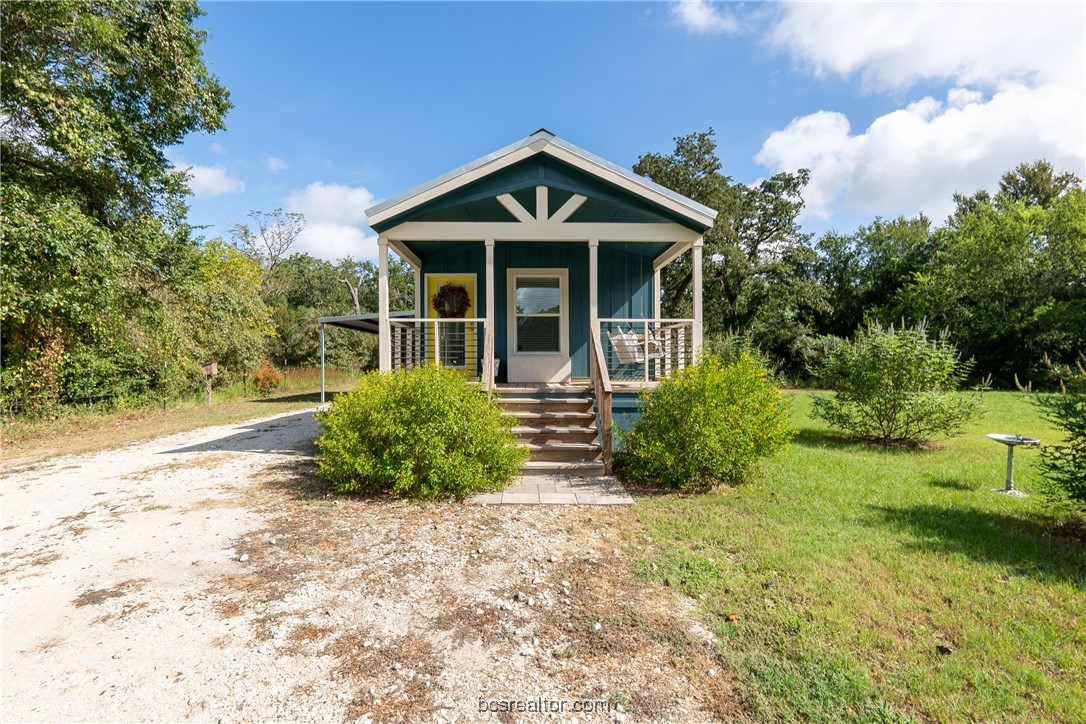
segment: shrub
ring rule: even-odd
[[[960,432],[963,425],[976,415],[981,401],[980,394],[955,393],[973,368],[972,360],[962,362],[955,346],[949,342],[945,331],[930,341],[923,325],[897,330],[873,325],[831,352],[821,371],[822,381],[837,391],[833,397],[814,399],[814,414],[828,423],[857,437],[885,444],[920,445],[937,436],[951,436]]]
[[[1048,419],[1067,433],[1066,445],[1046,445],[1042,447],[1040,465],[1043,478],[1042,491],[1046,498],[1053,504],[1086,514],[1086,356],[1082,357],[1075,369],[1060,370],[1062,392],[1058,394],[1043,394],[1036,398]]]
[[[454,371],[426,366],[412,370],[387,373],[373,372],[364,375],[355,391],[337,396],[331,409],[319,417],[326,429],[318,439],[320,475],[342,492],[387,491],[418,498],[453,496],[460,499],[479,491],[500,489],[516,476],[528,453],[517,446],[511,428],[514,423],[485,393]]]
[[[787,409],[781,390],[773,384],[766,369],[749,354],[743,353],[730,365],[711,354],[704,355],[697,363],[666,378],[653,390],[641,392],[641,418],[623,438],[625,448],[617,460],[627,475],[638,482],[676,488],[703,486],[717,482],[739,482],[746,476],[756,461],[787,446],[792,434],[787,425]]]
[[[252,378],[254,386],[261,395],[268,395],[274,390],[280,387],[284,380],[284,374],[273,366],[269,360],[265,359],[253,373]]]

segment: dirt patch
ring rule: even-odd
[[[246,572],[217,579],[207,592],[222,617],[246,620],[254,639],[291,655],[332,657],[331,679],[348,684],[351,692],[344,716],[382,721],[413,721],[431,718],[437,713],[506,721],[508,712],[479,714],[479,700],[512,701],[543,697],[556,702],[596,701],[608,708],[580,717],[583,722],[631,714],[643,721],[744,719],[726,664],[715,655],[715,642],[666,588],[637,580],[632,571],[644,533],[629,510],[567,507],[486,507],[330,497],[311,476],[311,466],[296,463],[265,472],[266,527],[240,538],[235,548]]]
[[[86,590],[72,600],[72,605],[78,608],[88,606],[101,604],[109,599],[121,597],[139,591],[148,583],[148,579],[130,579],[118,583],[108,588]]]

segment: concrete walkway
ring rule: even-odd
[[[525,504],[631,505],[634,500],[614,476],[576,476],[560,474],[532,474],[523,476],[503,491],[479,494],[468,499],[468,503],[498,505]]]

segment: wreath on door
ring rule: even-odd
[[[464,318],[472,305],[466,287],[460,284],[450,282],[440,286],[430,301],[439,318]]]

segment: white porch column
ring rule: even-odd
[[[599,332],[598,293],[598,247],[599,243],[597,239],[592,239],[588,241],[589,263],[589,295],[590,329],[592,334],[598,336]]]
[[[489,343],[484,350],[485,357],[489,362],[489,368],[484,365],[484,369],[488,369],[492,378],[485,380],[486,389],[491,389],[493,385],[493,345],[496,332],[495,328],[496,314],[495,289],[495,264],[494,259],[495,241],[492,237],[484,240],[485,248],[485,278],[486,332],[483,339]]]
[[[695,358],[700,354],[703,342],[703,305],[702,272],[703,238],[699,238],[693,244],[692,274],[693,292],[693,313],[694,317],[693,334],[693,351]]]
[[[661,283],[661,269],[654,270],[653,279],[654,299],[653,314],[654,318],[658,320],[661,318],[662,296]]]
[[[388,241],[384,236],[378,236],[379,262],[378,296],[379,308],[379,371],[391,371],[391,330],[389,326],[389,295],[388,272]]]

